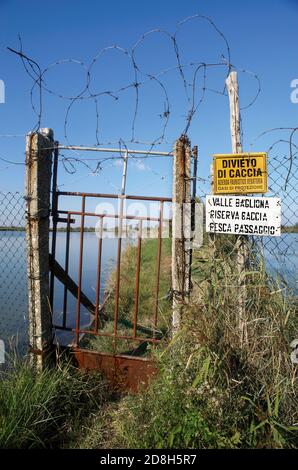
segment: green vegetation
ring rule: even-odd
[[[296,225],[290,226],[282,226],[281,229],[282,233],[298,233],[298,223],[294,224]],[[19,231],[23,232],[26,230],[25,227],[4,226],[0,226],[0,231]],[[85,227],[83,232],[93,232],[95,231],[95,227]],[[104,232],[108,232],[110,231],[115,232],[116,236],[117,234],[117,227],[111,229],[103,228]],[[80,227],[71,227],[70,230],[72,232],[80,232]],[[66,227],[60,227],[56,230],[59,232],[65,232],[67,231]],[[52,231],[52,229],[49,230]]]
[[[107,387],[99,375],[88,376],[75,369],[70,364],[62,365],[55,370],[46,370],[40,374],[35,373],[27,362],[16,362],[11,370],[0,373],[0,448],[21,448],[60,447],[66,444],[81,432],[81,423],[88,413],[99,411],[107,395]]]
[[[0,226],[0,232],[3,231],[11,231],[15,232],[15,231],[19,232],[23,232],[25,231],[25,227],[13,226],[8,226],[10,227],[4,226]]]
[[[260,261],[252,261],[252,269],[246,276],[247,303],[244,324],[244,341],[240,334],[238,316],[238,287],[233,250],[235,239],[227,237],[213,250],[207,244],[194,255],[194,288],[192,305],[185,309],[183,328],[168,346],[156,352],[156,359],[160,368],[160,376],[152,382],[150,387],[137,396],[126,396],[116,405],[107,408],[104,427],[101,415],[95,418],[89,431],[78,446],[98,447],[107,446],[119,448],[298,448],[298,404],[297,369],[290,361],[290,342],[297,336],[298,324],[295,299],[284,296],[278,284],[267,276]]]
[[[17,231],[18,232],[25,232],[26,230],[26,228],[25,227],[17,226],[0,226],[0,231],[4,231],[13,232]],[[84,232],[93,232],[95,231],[95,227],[85,227],[84,230]],[[70,227],[70,232],[80,232],[80,227]],[[58,229],[57,227],[57,232],[66,232],[68,228],[64,227],[59,227]],[[52,228],[50,228],[50,231],[52,231]]]
[[[154,328],[155,301],[156,295],[157,263],[157,239],[148,239],[142,243],[139,300],[139,306],[137,335],[144,337],[152,337],[152,332]],[[123,336],[132,335],[133,322],[135,310],[137,246],[129,246],[123,254],[121,262],[119,306],[118,334]],[[158,328],[155,334],[160,337],[166,335],[169,328],[169,320],[171,313],[171,304],[169,301],[169,292],[171,284],[171,239],[162,239],[162,251],[159,292],[158,315]],[[114,326],[115,292],[116,280],[116,270],[111,275],[109,286],[110,296],[105,308],[105,314],[108,320],[104,322],[102,331],[106,333],[112,333]],[[113,344],[111,338],[103,337],[86,337],[85,342],[89,348],[104,352],[113,352]],[[132,351],[141,345],[138,341],[119,340],[117,343],[117,352],[120,353]],[[144,344],[142,350],[142,354],[146,354],[146,344]]]
[[[161,373],[139,395],[108,395],[105,383],[96,375],[87,376],[66,366],[37,375],[26,365],[18,366],[15,371],[2,375],[0,382],[0,447],[142,448],[298,448],[298,405],[297,368],[290,361],[290,344],[298,335],[297,299],[286,296],[280,285],[266,274],[262,260],[251,252],[251,270],[246,273],[246,306],[242,329],[239,328],[239,295],[238,276],[235,267],[235,240],[233,236],[218,238],[212,245],[206,235],[204,246],[195,252],[193,258],[193,291],[191,304],[185,307],[182,330],[168,343],[164,342],[153,352]],[[139,331],[149,329],[152,335],[157,256],[157,240],[147,240],[142,247],[142,266],[140,282],[140,310],[138,322]],[[135,302],[135,270],[137,258],[137,246],[130,246],[124,254],[121,269],[119,328],[123,334],[131,333]],[[167,335],[171,314],[169,294],[170,280],[170,240],[164,240],[159,302],[160,333]],[[115,276],[113,272],[110,281],[111,298],[106,305],[104,331],[113,331]],[[107,338],[85,338],[87,345],[99,351],[113,351],[111,340]],[[125,340],[118,342],[118,352],[126,352],[138,346]],[[137,353],[145,355],[146,349]]]
[[[284,233],[298,233],[298,223],[294,224],[296,225],[290,226],[282,226],[281,228],[281,232]]]

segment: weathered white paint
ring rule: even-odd
[[[244,342],[248,341],[247,333],[246,310],[246,300],[247,294],[245,286],[245,274],[248,267],[248,252],[247,245],[243,237],[239,237],[236,243],[235,249],[236,255],[236,266],[238,273],[239,294],[238,297],[238,313],[237,311],[239,325],[240,347],[242,347]],[[240,106],[239,103],[239,92],[237,72],[231,71],[227,79],[226,84],[229,98],[230,112],[230,124],[232,147],[232,153],[242,153],[241,132]]]
[[[33,353],[31,354],[32,364],[38,369],[43,368],[48,362],[52,340],[52,321],[49,300],[49,222],[50,200],[50,191],[52,160],[53,132],[49,129],[41,129],[40,132],[31,133],[27,136],[26,157],[26,184],[27,218],[26,228],[28,271],[29,305],[29,344]]]
[[[3,340],[0,340],[0,364],[4,364],[5,362],[5,344]]]
[[[239,94],[238,96],[239,89],[238,85],[237,72],[231,72],[226,80],[226,84],[229,97],[230,113],[230,124],[232,147],[232,153],[242,153],[241,134],[240,114],[239,99]]]

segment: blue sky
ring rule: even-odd
[[[257,136],[268,128],[297,126],[298,104],[291,103],[291,81],[298,77],[297,40],[298,0],[268,0],[244,2],[215,0],[113,1],[52,1],[46,5],[38,1],[0,0],[0,78],[6,85],[6,103],[0,105],[0,157],[20,164],[24,161],[24,135],[34,127],[36,120],[30,101],[30,90],[32,82],[26,73],[19,58],[7,50],[6,46],[19,49],[18,33],[22,39],[24,52],[38,62],[43,69],[61,59],[71,58],[83,62],[88,66],[102,48],[115,44],[129,50],[146,31],[158,28],[174,33],[178,21],[198,13],[210,17],[227,38],[231,49],[231,62],[236,68],[255,72],[261,81],[261,93],[255,104],[242,113],[245,150],[263,151],[284,134],[269,135],[255,142]],[[228,98],[208,90],[205,98],[192,122],[189,134],[193,145],[199,145],[199,176],[207,180],[207,184],[199,183],[199,194],[208,193],[211,157],[212,153],[226,153],[231,152]],[[206,22],[193,19],[180,29],[177,39],[183,64],[198,62],[219,63],[226,51],[225,43]],[[129,144],[135,99],[135,89],[127,89],[117,101],[105,95],[99,102],[99,139],[106,147],[110,141],[117,142],[122,138],[130,147],[145,148],[149,146]],[[129,162],[128,193],[169,196],[171,192],[171,162],[168,158]],[[93,173],[82,164],[75,164],[76,172],[70,175],[61,167],[59,183],[64,190],[118,192],[121,181],[121,165],[107,162],[99,173]],[[167,109],[161,88],[149,80],[140,89],[140,103],[135,127],[136,139],[150,143],[160,135],[163,119],[159,116]],[[114,49],[104,54],[95,64],[92,70],[90,88],[94,93],[104,90],[118,89],[135,81],[127,56]],[[157,148],[170,151],[174,141],[184,129],[186,116],[189,109],[179,74],[176,70],[160,77],[168,93],[171,113],[164,143]],[[169,39],[163,34],[153,34],[145,39],[136,51],[136,61],[143,72],[154,74],[175,66],[175,57]],[[77,145],[95,145],[96,120],[95,103],[89,99],[74,103],[69,115],[67,135],[70,143]],[[76,96],[84,87],[86,72],[82,65],[73,62],[52,67],[44,78],[47,86],[58,94]],[[64,121],[69,101],[44,93],[41,126],[54,128],[56,139],[65,144]],[[24,167],[0,161],[0,191],[24,191]],[[250,102],[257,90],[257,82],[251,75],[239,73],[241,106]],[[223,90],[225,75],[224,67],[207,70],[207,88]],[[99,158],[96,154],[81,153],[78,158]],[[275,151],[287,154],[287,147],[280,145]],[[192,68],[185,69],[186,78],[190,80]],[[198,96],[203,82],[200,74]],[[92,168],[96,168],[96,162],[88,162]],[[37,106],[37,93],[33,100]]]

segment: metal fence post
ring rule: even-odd
[[[182,135],[176,142],[174,149],[173,176],[173,208],[172,231],[172,280],[173,302],[172,329],[173,335],[177,332],[181,326],[183,305],[189,296],[190,290],[190,263],[191,259],[190,252],[190,248],[187,244],[186,235],[191,235],[191,219],[190,214],[191,198],[190,171],[191,153],[190,142],[187,136]],[[187,219],[189,227],[184,226]],[[188,206],[188,218],[186,212]]]
[[[31,355],[31,363],[39,370],[49,363],[49,359],[51,355],[52,331],[52,320],[49,299],[49,228],[50,192],[53,145],[53,131],[49,129],[41,129],[40,132],[31,133],[27,136],[26,149],[26,190],[27,212],[26,232],[27,250],[27,262],[29,290],[29,343]]]

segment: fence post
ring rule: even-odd
[[[181,326],[183,304],[188,300],[190,290],[190,251],[189,240],[186,239],[185,234],[190,235],[191,231],[191,213],[190,208],[191,204],[190,179],[190,171],[191,153],[190,142],[187,136],[182,135],[175,143],[174,151],[173,174],[173,209],[172,232],[172,281],[173,303],[172,328],[172,333],[175,334]],[[186,220],[190,227],[185,227]]]
[[[248,257],[248,249],[245,237],[241,236],[237,238],[236,251],[236,259],[238,274],[238,284],[239,288],[238,301],[238,315],[240,339],[240,346],[242,347],[244,342],[247,342],[247,331],[245,318],[246,302],[245,273],[247,269]],[[230,123],[232,147],[232,152],[236,154],[242,152],[241,133],[240,107],[239,104],[239,92],[237,72],[231,71],[226,81],[227,89],[229,97],[230,109]]]
[[[36,369],[41,370],[48,363],[51,356],[52,330],[52,320],[49,299],[49,223],[50,201],[50,191],[53,145],[53,131],[49,129],[41,129],[40,132],[31,133],[27,136],[26,147],[26,190],[27,212],[26,232],[27,248],[27,260],[29,299],[29,343],[31,354],[31,362]]]
[[[191,232],[189,242],[190,243],[189,250],[189,290],[193,289],[192,288],[192,269],[193,251],[195,240],[195,236],[196,222],[198,223],[200,221],[196,220],[196,199],[197,177],[198,153],[198,147],[194,146],[192,150],[193,166],[193,171],[191,180],[192,182],[191,206],[190,211],[191,209],[190,220],[190,226]]]

